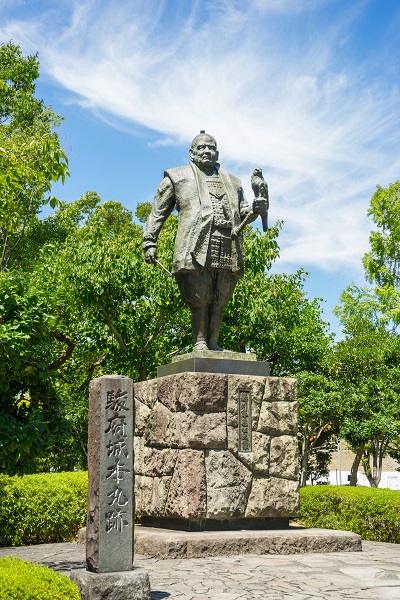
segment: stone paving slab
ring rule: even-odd
[[[363,552],[339,552],[324,554],[268,555],[262,556],[241,555],[225,557],[159,560],[136,555],[134,564],[143,568],[149,573],[152,591],[151,600],[250,600],[254,599],[273,600],[383,600],[400,598],[400,545],[375,542],[363,542]],[[15,555],[26,560],[42,563],[58,571],[68,574],[71,568],[80,568],[84,566],[85,550],[83,546],[72,543],[46,544],[28,547],[0,548],[0,556]]]

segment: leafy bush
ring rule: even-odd
[[[79,600],[79,594],[77,585],[71,581],[67,576],[56,573],[47,567],[40,565],[27,562],[15,557],[2,557],[0,560],[0,600]]]
[[[300,489],[300,522],[307,527],[323,528],[352,531],[360,535],[365,540],[400,543],[400,492],[394,490],[369,488],[363,487],[335,486],[308,486]]]
[[[69,472],[65,473],[47,473],[41,474],[9,477],[5,475],[0,475],[0,492],[2,500],[0,507],[0,546],[13,546],[70,541],[75,538],[80,527],[84,526],[86,518],[87,502],[87,472]]]

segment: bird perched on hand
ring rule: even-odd
[[[267,183],[264,179],[261,168],[256,168],[253,172],[251,179],[251,184],[253,192],[256,198],[258,197],[262,197],[268,200],[268,187]]]
[[[259,198],[264,198],[266,201],[266,210],[265,214],[261,214],[263,229],[265,233],[268,229],[268,218],[269,198],[268,187],[267,183],[264,179],[261,168],[256,168],[253,172],[251,179],[251,183],[252,189],[256,199]]]

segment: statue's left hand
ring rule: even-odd
[[[145,250],[144,255],[145,262],[149,264],[155,264],[157,259],[157,251],[155,247],[150,247]]]
[[[268,206],[267,201],[264,197],[259,197],[254,199],[252,208],[254,214],[260,215],[262,216],[266,214],[268,210]]]

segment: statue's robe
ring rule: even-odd
[[[152,209],[147,222],[143,245],[144,249],[154,247],[163,224],[175,207],[178,212],[178,228],[176,236],[172,269],[172,274],[181,274],[201,270],[206,264],[214,216],[212,204],[205,176],[192,161],[189,165],[166,170],[157,192]],[[231,213],[231,220],[233,227],[238,226],[250,210],[244,196],[240,180],[229,173],[217,163],[216,168],[223,184]],[[232,262],[231,271],[238,278],[243,276],[244,264],[244,256],[242,236],[237,236],[232,241]]]

